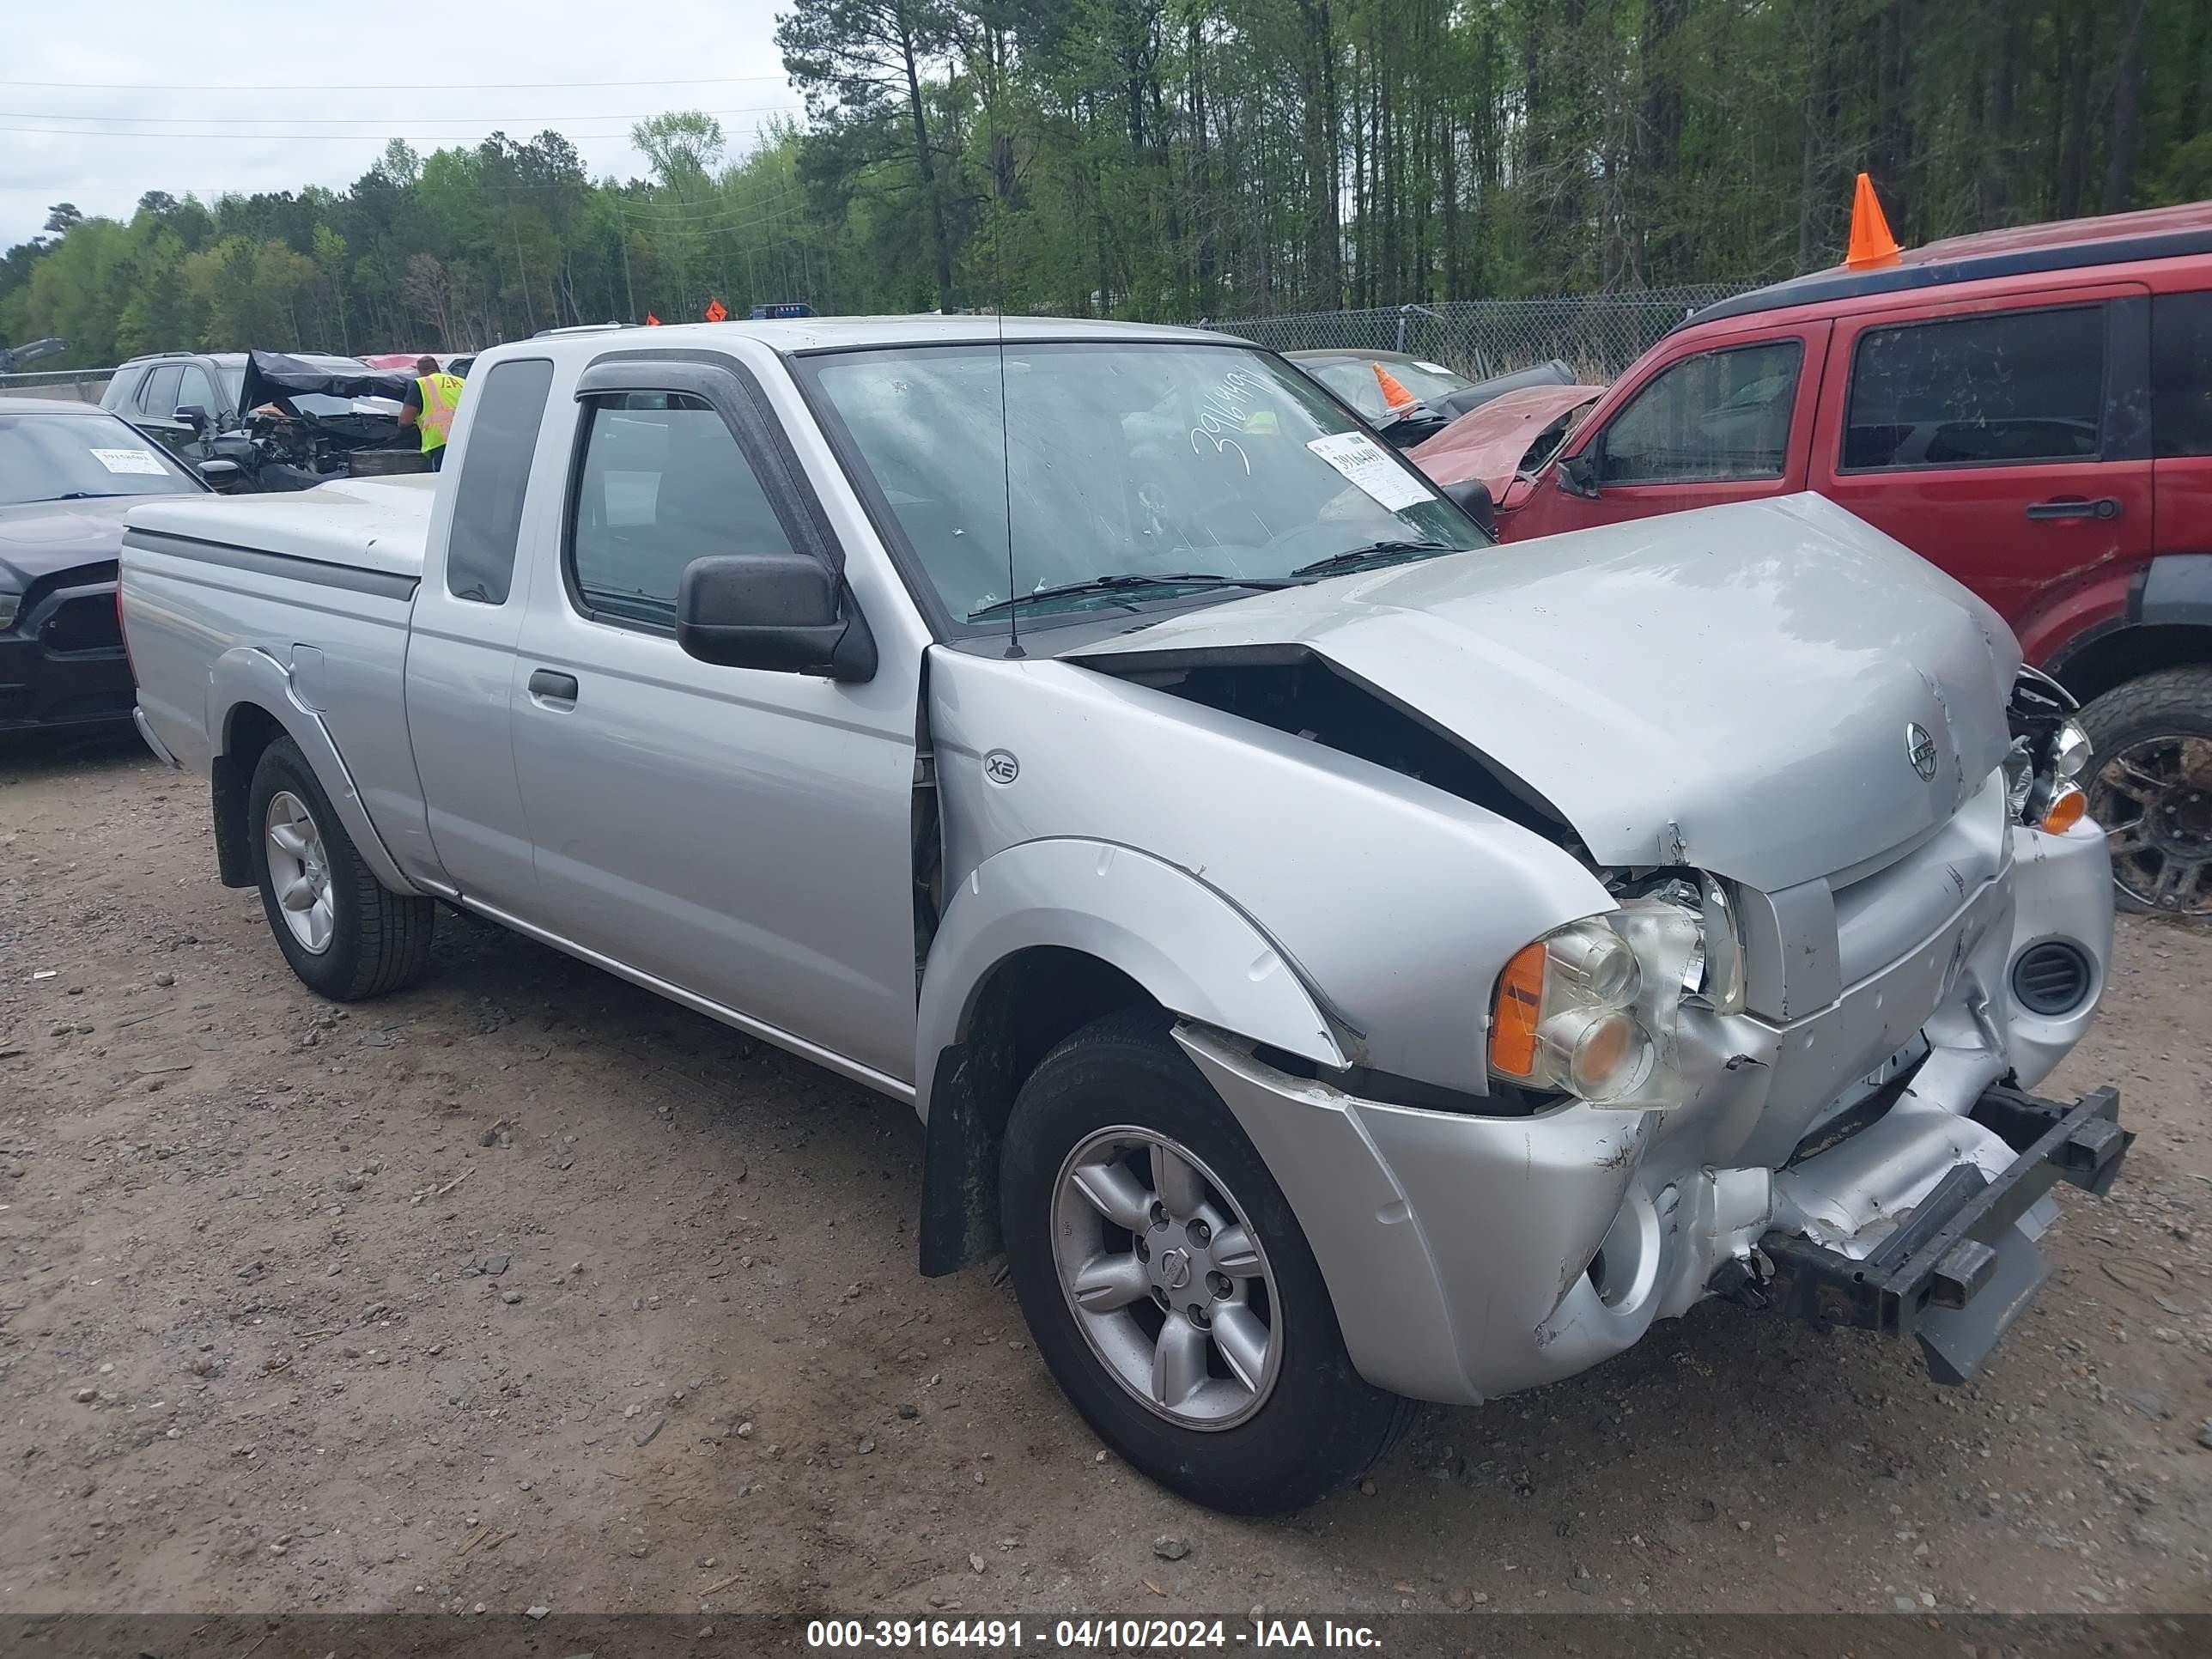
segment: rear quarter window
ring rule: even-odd
[[[1854,349],[1839,470],[1851,471],[2094,459],[2100,454],[2105,386],[2106,313],[2102,304],[1932,320],[1865,331]]]
[[[2151,305],[2152,345],[2151,362],[2153,453],[2159,458],[2212,456],[2212,291],[2156,295]]]
[[[460,458],[445,569],[447,590],[457,599],[501,605],[508,596],[532,465],[554,367],[547,359],[502,362],[471,383],[464,398],[476,400],[465,453]]]

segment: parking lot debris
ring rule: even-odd
[[[1158,1558],[1171,1561],[1180,1560],[1188,1556],[1191,1552],[1189,1544],[1182,1539],[1171,1535],[1164,1534],[1155,1538],[1152,1542],[1153,1553]]]

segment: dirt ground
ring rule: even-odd
[[[2209,1609],[2212,1581],[2212,936],[2156,922],[2126,923],[2103,1020],[2051,1091],[2118,1081],[2138,1145],[2112,1200],[2063,1188],[2054,1279],[1977,1388],[1936,1389],[1911,1351],[1709,1304],[1588,1376],[1480,1409],[1431,1411],[1367,1484],[1278,1522],[1225,1520],[1163,1493],[1099,1449],[1029,1347],[1011,1290],[986,1268],[926,1282],[912,1265],[921,1135],[910,1113],[549,951],[467,921],[441,916],[434,974],[405,995],[343,1011],[315,1000],[288,973],[252,896],[216,884],[203,786],[121,743],[0,754],[0,1610],[665,1611],[1280,1613]]]

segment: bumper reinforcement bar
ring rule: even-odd
[[[1954,1168],[1879,1248],[1858,1261],[1795,1236],[1771,1231],[1759,1245],[1775,1269],[1772,1279],[1754,1292],[1787,1315],[1919,1340],[1936,1381],[1953,1384],[1972,1381],[2000,1338],[2027,1305],[2048,1273],[2027,1234],[2014,1224],[2061,1179],[2100,1196],[2107,1192],[2135,1136],[2118,1126],[2118,1091],[2108,1085],[2069,1106],[2000,1086],[1987,1091],[1969,1115],[2020,1155],[1994,1180],[1973,1164]]]

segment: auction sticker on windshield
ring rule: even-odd
[[[165,471],[161,464],[149,450],[131,448],[125,449],[94,447],[89,452],[109,472],[115,474],[143,474],[162,476]]]
[[[1386,509],[1394,511],[1430,501],[1432,495],[1420,482],[1393,460],[1387,451],[1362,432],[1349,432],[1310,440],[1306,447]]]

